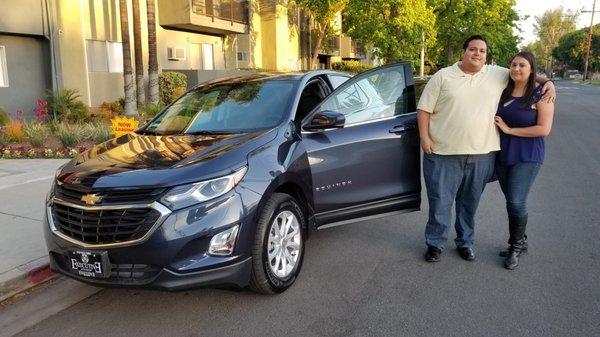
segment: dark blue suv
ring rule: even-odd
[[[199,286],[226,285],[250,288],[261,293],[278,293],[288,288],[298,276],[302,263],[306,239],[313,229],[420,209],[420,162],[413,79],[410,63],[398,63],[377,68],[351,78],[346,74],[328,71],[316,71],[300,74],[260,74],[212,81],[190,90],[136,132],[95,146],[59,169],[48,197],[44,228],[52,269],[70,277],[99,286],[120,286],[147,287],[173,290]]]

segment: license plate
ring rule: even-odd
[[[109,270],[107,274],[107,266],[109,266],[107,252],[87,251],[78,251],[69,251],[70,267],[73,273],[81,276],[95,278],[104,278],[109,276]]]

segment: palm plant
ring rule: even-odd
[[[121,29],[123,52],[123,65],[124,81],[125,107],[125,115],[136,115],[135,88],[133,78],[133,72],[131,64],[131,54],[130,45],[129,28],[127,4],[127,0],[119,0]]]
[[[156,33],[155,12],[155,0],[146,0],[147,10],[148,45],[148,49],[149,57],[148,61],[149,89],[149,104],[158,105],[159,101],[159,91],[158,72],[157,49]]]

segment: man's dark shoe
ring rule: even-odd
[[[458,247],[457,250],[461,258],[468,261],[472,261],[475,259],[475,255],[473,249],[470,247]]]
[[[438,248],[433,246],[428,246],[428,249],[425,255],[425,260],[428,262],[436,262],[440,261],[442,251]]]

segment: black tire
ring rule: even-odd
[[[255,238],[252,248],[252,270],[249,288],[256,292],[264,294],[274,294],[283,292],[294,283],[300,271],[303,259],[305,235],[304,230],[306,228],[304,214],[294,198],[289,195],[281,193],[274,193],[265,204],[259,216]],[[292,212],[297,219],[300,226],[300,247],[297,262],[292,271],[287,277],[281,278],[272,271],[268,264],[268,243],[269,233],[277,216],[285,211]]]

